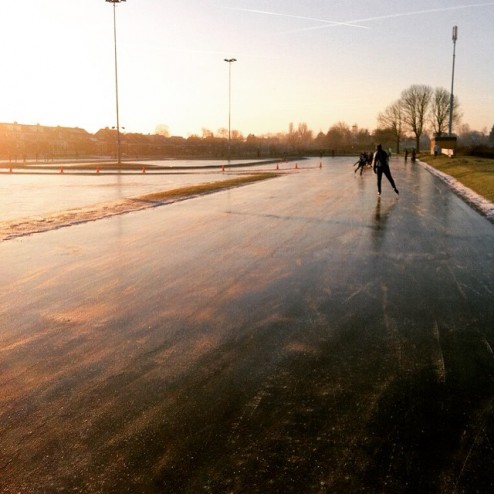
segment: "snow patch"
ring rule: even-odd
[[[14,238],[76,225],[109,217],[147,209],[174,202],[185,199],[183,198],[174,198],[173,200],[159,201],[146,201],[135,198],[131,198],[78,209],[74,209],[51,214],[41,217],[30,217],[8,221],[0,222],[0,242]]]

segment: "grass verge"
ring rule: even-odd
[[[468,187],[491,202],[494,202],[494,160],[491,159],[467,156],[458,156],[451,158],[444,156],[435,157],[426,155],[419,158],[432,167],[454,178],[467,187]]]
[[[164,191],[151,193],[139,196],[133,199],[154,202],[163,202],[170,199],[184,198],[211,193],[231,188],[272,178],[279,176],[277,173],[271,173],[261,173],[243,176],[230,179],[193,185],[178,188]]]

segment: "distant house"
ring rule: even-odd
[[[0,123],[0,158],[12,160],[31,159],[49,160],[61,156],[82,156],[92,152],[91,134],[83,129],[66,127],[53,127],[38,125],[29,125],[14,123]]]
[[[0,123],[0,160],[21,161],[48,161],[56,159],[102,157],[117,157],[117,131],[113,128],[103,128],[92,134],[78,127],[68,127],[19,124],[15,123]],[[121,132],[119,136],[121,157],[126,158],[152,158],[156,159],[193,157],[210,158],[216,157],[223,158],[228,154],[230,145],[232,156],[255,156],[280,154],[281,150],[285,148],[282,137],[266,137],[258,138],[251,134],[245,141],[241,136],[232,139],[230,144],[227,137],[210,134],[202,138],[194,134],[186,138],[178,136],[167,137],[159,134],[146,134]]]

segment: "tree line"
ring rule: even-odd
[[[423,134],[428,131],[435,136],[440,136],[448,133],[451,118],[452,128],[458,126],[461,120],[460,105],[455,95],[452,99],[450,94],[446,89],[439,87],[434,89],[427,85],[413,85],[401,92],[401,97],[387,107],[378,117],[378,121],[382,129],[388,129],[394,138],[397,152],[400,152],[400,144],[407,135],[413,135],[415,142],[415,149],[420,152],[420,141]]]
[[[442,88],[435,88],[425,85],[413,85],[401,92],[400,97],[385,108],[377,117],[378,127],[372,131],[341,121],[331,126],[327,132],[314,133],[305,122],[288,124],[288,131],[257,136],[252,133],[245,137],[235,129],[229,134],[227,129],[220,129],[215,133],[203,127],[201,135],[191,135],[187,138],[169,135],[168,128],[164,125],[157,126],[154,134],[120,133],[121,153],[124,159],[145,158],[269,158],[308,154],[316,155],[351,154],[373,151],[377,142],[399,153],[403,147],[419,149],[430,146],[430,136],[439,136],[449,132],[450,111],[452,115],[452,124],[457,134],[460,148],[488,148],[483,153],[494,153],[494,131],[472,131],[467,124],[461,124],[462,116],[458,100],[454,96],[452,111],[450,93]],[[29,159],[42,160],[57,158],[100,156],[116,156],[116,129],[101,129],[93,135],[80,128],[50,127],[14,124],[0,124],[0,158],[13,161]]]
[[[340,121],[331,126],[326,133],[319,132],[316,136],[304,121],[296,126],[290,122],[287,133],[268,134],[257,137],[251,134],[246,138],[238,131],[232,131],[231,140],[238,149],[242,143],[262,143],[271,142],[276,147],[281,148],[288,154],[308,152],[327,152],[350,153],[373,149],[376,143],[382,143],[386,148],[390,148],[399,153],[402,147],[415,148],[418,153],[423,148],[429,146],[431,137],[449,134],[450,118],[453,134],[457,136],[460,147],[494,146],[494,126],[488,135],[486,128],[482,131],[472,131],[468,124],[461,124],[462,114],[459,101],[455,95],[452,99],[450,92],[441,87],[433,88],[427,85],[414,84],[402,91],[400,97],[386,107],[377,117],[378,127],[372,131],[359,128],[357,124],[350,126],[345,122]],[[229,132],[225,129],[219,129],[216,135],[208,129],[202,129],[202,139],[226,139]]]

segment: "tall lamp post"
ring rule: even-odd
[[[230,58],[228,59],[226,58],[223,60],[229,64],[229,103],[228,124],[228,160],[230,160],[231,142],[231,65],[232,63],[238,61],[234,58]]]
[[[450,97],[450,101],[449,124],[449,136],[452,136],[453,108],[454,101],[453,90],[454,80],[455,58],[455,51],[456,43],[458,35],[458,27],[454,26],[452,31],[453,49],[453,56],[452,75],[451,88]]]
[[[116,19],[116,4],[123,2],[126,2],[126,0],[105,0],[105,1],[113,4],[114,43],[114,55],[115,77],[115,84],[116,106],[116,126],[117,138],[116,142],[117,146],[117,162],[119,166],[121,163],[121,150],[120,133],[119,114],[118,91],[118,78],[117,55],[117,42]]]

